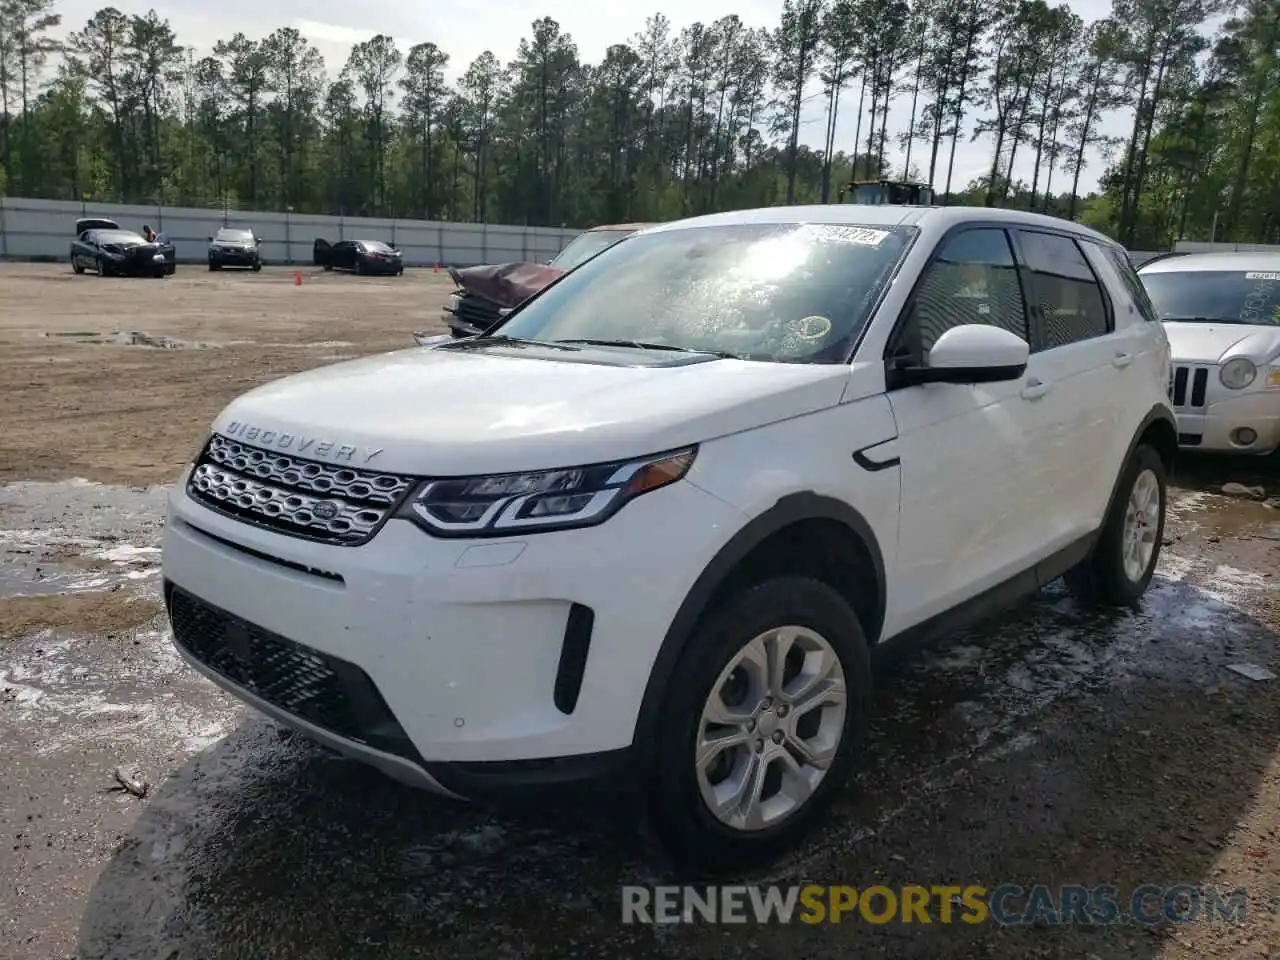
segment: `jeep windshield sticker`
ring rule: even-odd
[[[1245,274],[1245,280],[1264,280],[1271,281],[1280,280],[1280,273],[1270,272],[1249,272]]]
[[[808,229],[817,234],[819,239],[833,242],[853,244],[867,246],[879,246],[884,240],[890,236],[890,232],[865,228],[830,225],[808,225]]]

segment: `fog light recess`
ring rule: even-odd
[[[1250,446],[1257,440],[1258,436],[1255,430],[1245,427],[1234,429],[1231,435],[1232,442],[1240,446]]]

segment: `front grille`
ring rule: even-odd
[[[455,301],[454,312],[458,319],[484,330],[498,322],[504,312],[497,304],[470,293],[464,293]]]
[[[198,598],[171,583],[165,583],[165,597],[176,643],[189,655],[222,677],[275,707],[338,736],[416,761],[421,758],[369,676],[355,664],[313,649],[245,621]]]
[[[1180,365],[1172,368],[1169,389],[1170,400],[1175,408],[1203,408],[1206,402],[1207,386],[1209,371],[1207,367],[1195,367]]]
[[[354,546],[367,542],[386,520],[412,485],[411,478],[319,462],[255,447],[215,434],[198,460],[187,485],[188,495],[201,504],[231,517],[292,536],[335,545]]]

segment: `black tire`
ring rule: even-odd
[[[95,260],[97,273],[99,277],[106,277],[110,275],[109,269],[106,265],[104,260],[100,257]]]
[[[834,589],[817,580],[798,575],[767,580],[727,599],[697,628],[673,673],[670,688],[666,691],[655,743],[650,812],[656,832],[670,856],[683,866],[707,873],[748,869],[768,864],[794,847],[819,819],[839,793],[860,758],[871,698],[871,674],[868,647],[854,610]],[[777,824],[753,831],[735,829],[718,820],[703,801],[693,760],[703,708],[720,674],[753,638],[785,624],[806,627],[822,636],[836,653],[844,674],[847,709],[837,752],[826,773],[806,803]]]
[[[251,269],[255,272],[260,272],[262,268],[261,262],[254,262]]]
[[[78,275],[81,275],[86,271],[83,265],[77,261],[72,261],[73,272]]]
[[[1126,466],[1098,540],[1090,555],[1063,578],[1075,599],[1088,604],[1117,607],[1134,607],[1147,589],[1158,562],[1163,539],[1167,509],[1167,472],[1164,462],[1153,447],[1143,444],[1136,448]],[[1124,542],[1130,498],[1139,477],[1147,471],[1154,473],[1159,493],[1159,514],[1156,520],[1153,552],[1142,575],[1133,580],[1124,569]]]
[[[221,270],[221,265],[213,261],[209,261],[209,272],[217,271]]]
[[[322,269],[327,272],[331,272],[333,270],[333,266],[330,264],[325,264]]]

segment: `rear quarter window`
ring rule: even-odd
[[[1099,248],[1112,264],[1143,319],[1148,322],[1159,322],[1159,316],[1141,279],[1125,251],[1119,248],[1094,244],[1095,248]]]

